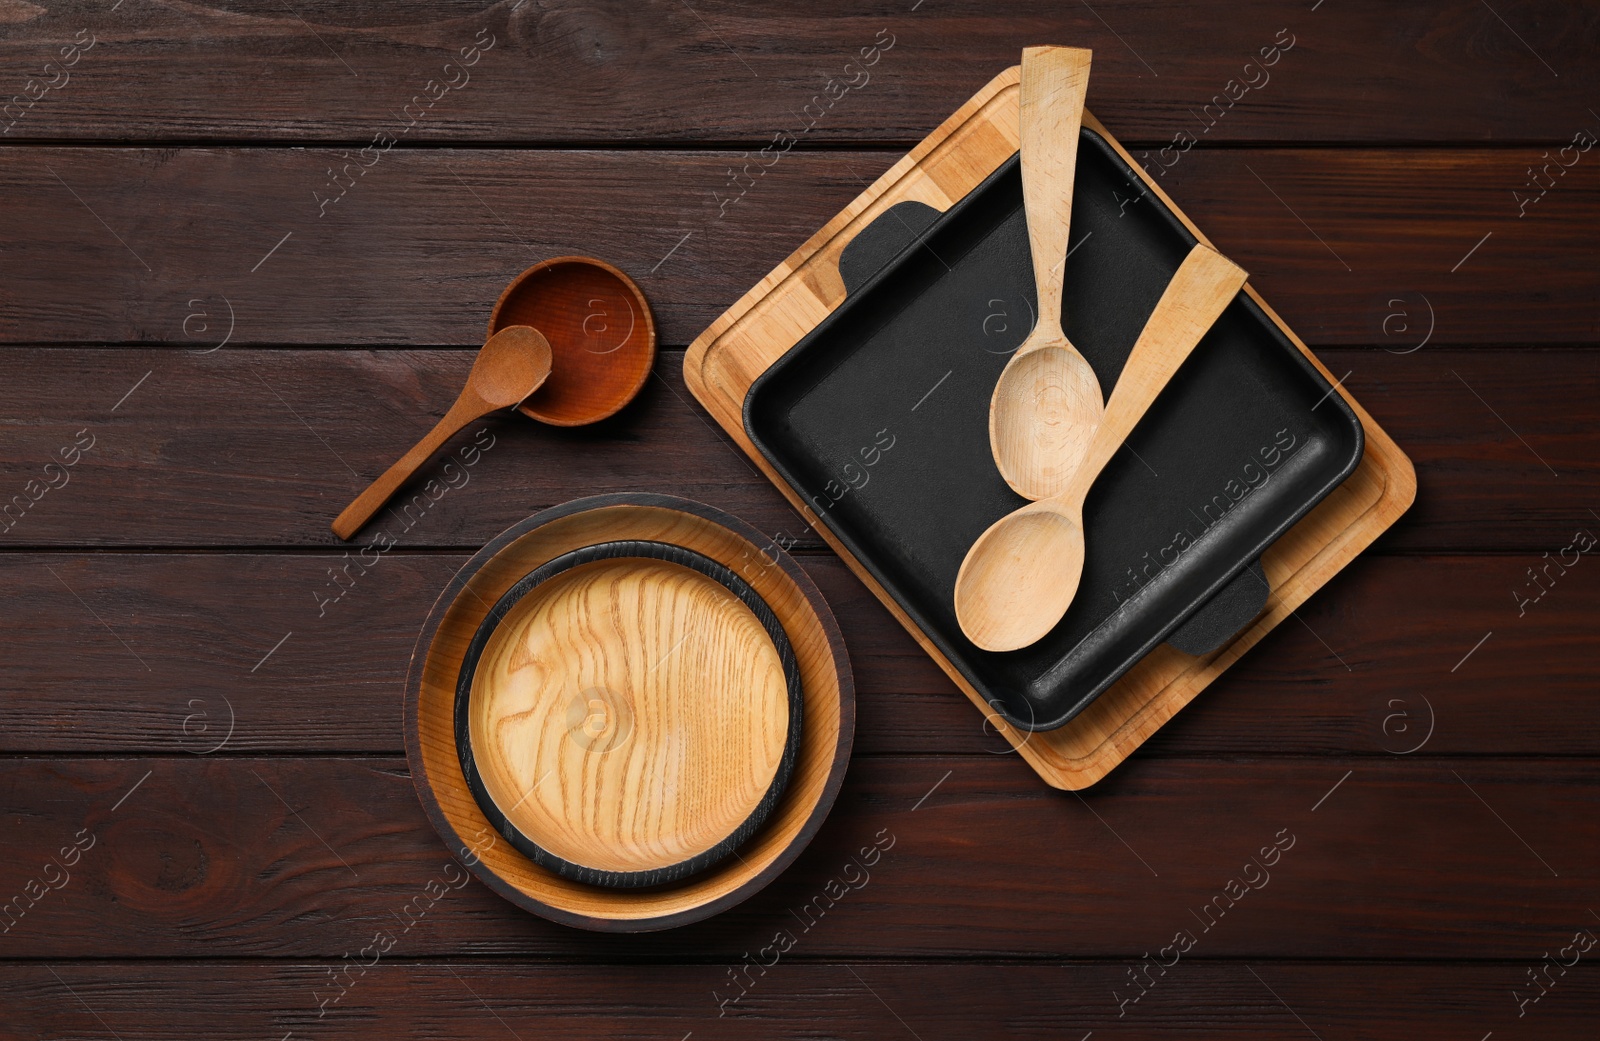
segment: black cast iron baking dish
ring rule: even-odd
[[[994,520],[1024,504],[993,465],[987,426],[990,397],[999,373],[1033,326],[1035,291],[1016,155],[944,214],[916,201],[897,204],[860,232],[840,258],[847,299],[754,382],[744,402],[744,426],[754,445],[978,692],[1009,722],[1028,731],[1061,727],[1163,640],[1191,655],[1214,651],[1258,615],[1270,596],[1259,555],[1355,469],[1365,447],[1361,423],[1340,395],[1260,307],[1241,291],[1096,482],[1085,507],[1087,555],[1077,597],[1061,623],[1038,644],[1002,654],[978,649],[959,630],[952,603],[955,578],[967,549]],[[1137,336],[1195,237],[1098,133],[1081,131],[1063,304],[1065,329],[1108,395]]]

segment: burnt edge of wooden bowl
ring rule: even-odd
[[[480,624],[464,656],[457,678],[454,718],[457,751],[467,785],[490,823],[521,853],[556,874],[585,884],[616,888],[644,888],[686,879],[726,859],[764,824],[786,788],[796,760],[802,727],[803,689],[796,655],[782,626],[766,601],[732,570],[695,551],[668,543],[640,540],[616,540],[579,548],[555,557],[513,584],[496,602]],[[789,715],[784,747],[775,773],[764,795],[744,821],[720,841],[700,854],[668,866],[637,871],[602,870],[569,861],[547,850],[515,826],[493,798],[476,767],[469,730],[473,681],[484,650],[507,614],[530,593],[562,573],[598,560],[653,559],[683,566],[709,578],[728,590],[755,615],[777,651],[785,677]]]
[[[709,918],[748,899],[787,869],[814,838],[835,803],[849,762],[855,730],[855,693],[846,645],[830,607],[806,571],[786,552],[745,521],[696,500],[656,493],[612,493],[577,499],[536,513],[493,538],[452,577],[433,604],[416,641],[408,667],[403,707],[403,725],[408,764],[416,793],[429,821],[450,851],[487,887],[517,907],[558,924],[600,932],[631,933],[673,929]],[[581,512],[617,506],[640,506],[676,511],[721,525],[753,548],[769,544],[772,560],[796,586],[811,609],[828,647],[838,685],[839,728],[829,771],[817,800],[787,846],[765,867],[732,890],[696,906],[647,918],[615,918],[577,913],[549,905],[529,895],[488,868],[472,850],[433,794],[422,749],[418,712],[426,655],[445,613],[475,573],[506,546],[538,527]]]

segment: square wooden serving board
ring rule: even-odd
[[[1366,430],[1365,456],[1353,474],[1266,551],[1260,560],[1273,590],[1264,611],[1220,649],[1197,658],[1162,643],[1075,718],[1059,729],[1028,733],[1006,724],[826,527],[749,441],[742,423],[742,406],[752,383],[845,299],[845,288],[838,269],[839,255],[853,237],[892,205],[913,199],[944,212],[1019,150],[1019,66],[997,76],[739,300],[692,343],[685,358],[685,383],[710,414],[813,526],[1024,759],[1049,785],[1078,790],[1097,782],[1384,531],[1410,506],[1415,496],[1415,473],[1410,461],[1249,284],[1244,288],[1350,404]],[[1201,242],[1210,242],[1100,123],[1085,112],[1083,124],[1102,135]]]

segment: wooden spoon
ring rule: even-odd
[[[1061,321],[1064,275],[1081,120],[1090,68],[1091,50],[1063,47],[1024,48],[1021,66],[1021,174],[1038,305],[1036,325],[1002,372],[992,395],[989,428],[993,456],[1007,483],[1022,496],[1037,500],[1061,493],[1077,469],[1103,413],[1102,391],[1091,366],[1066,338]]]
[[[1075,597],[1084,561],[1083,504],[1094,481],[1192,350],[1244,284],[1247,273],[1205,245],[1196,245],[1173,277],[1136,342],[1114,389],[1103,418],[1068,486],[1056,496],[1031,503],[998,520],[978,538],[965,557],[955,585],[955,610],[963,632],[980,648],[993,651],[1017,650],[1041,639],[1060,621]]]
[[[507,326],[489,338],[477,356],[459,398],[436,426],[415,446],[356,498],[332,523],[332,530],[339,538],[349,540],[388,501],[395,491],[453,435],[470,423],[495,410],[515,406],[539,388],[551,373],[552,351],[544,335],[530,326]]]

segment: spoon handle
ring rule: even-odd
[[[1036,287],[1040,325],[1059,333],[1064,277],[1079,137],[1092,51],[1067,47],[1028,47],[1022,51],[1020,95],[1020,146],[1023,195]]]
[[[341,539],[347,540],[368,523],[374,514],[385,505],[397,489],[451,437],[465,426],[493,409],[469,390],[463,394],[429,433],[361,493],[331,524],[332,532]]]
[[[1096,478],[1209,329],[1244,285],[1248,274],[1217,251],[1197,243],[1185,259],[1164,292],[1138,338],[1108,400],[1102,420],[1068,488],[1057,499],[1079,507]]]

